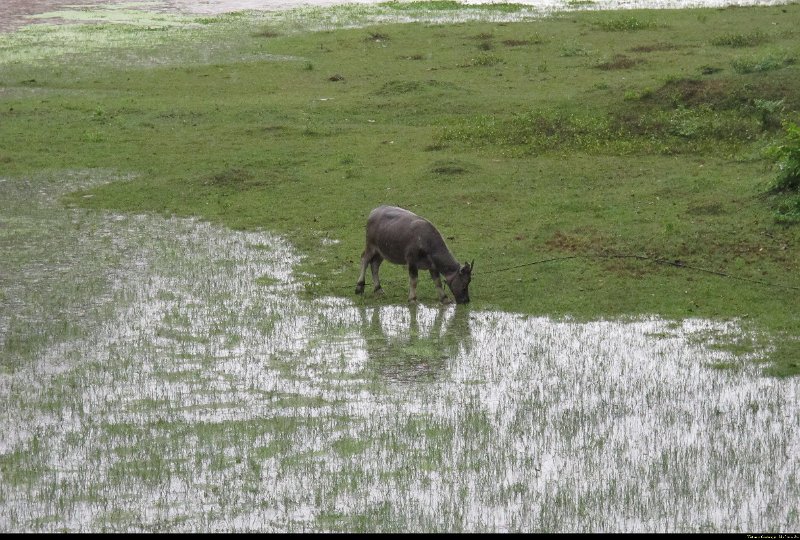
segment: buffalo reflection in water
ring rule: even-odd
[[[468,351],[472,348],[469,309],[463,306],[433,309],[410,304],[406,306],[388,306],[372,308],[361,308],[361,325],[370,367],[388,379],[399,381],[433,381],[439,379],[450,363],[459,353]]]

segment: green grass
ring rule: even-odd
[[[626,31],[626,32],[657,28],[658,24],[651,20],[647,19],[642,19],[634,16],[614,15],[613,18],[604,18],[597,21],[595,25],[602,30],[610,32],[617,32]]]
[[[455,0],[422,0],[418,1],[403,2],[391,1],[379,4],[390,9],[402,12],[408,11],[417,12],[422,10],[441,11],[453,11],[476,10],[487,12],[491,12],[495,11],[505,13],[513,13],[521,11],[529,7],[524,4],[496,2],[498,3],[476,4],[463,4]]]
[[[159,58],[169,57],[169,39],[175,39],[174,60],[154,63],[149,46],[107,44],[100,54],[89,47],[31,62],[4,61],[0,67],[0,161],[7,178],[71,169],[108,169],[136,179],[84,189],[65,198],[69,206],[202,217],[236,229],[268,229],[284,235],[302,251],[307,294],[352,296],[367,213],[377,204],[400,204],[434,221],[458,259],[477,262],[471,295],[474,307],[589,319],[653,313],[666,317],[744,318],[770,342],[777,340],[774,373],[797,374],[795,348],[781,344],[797,337],[798,228],[774,218],[781,201],[763,195],[775,174],[762,150],[780,137],[779,122],[765,123],[757,102],[783,102],[779,119],[798,120],[800,72],[796,63],[800,5],[774,7],[710,10],[564,13],[529,22],[466,22],[448,25],[388,24],[332,31],[300,32],[293,25],[229,16],[204,20],[207,32],[174,28],[157,33]],[[631,259],[578,258],[498,272],[550,257],[638,253],[787,287],[772,287]],[[405,302],[407,279],[401,267],[384,267],[386,298],[363,300],[368,304]],[[456,11],[455,1],[383,4],[390,12]],[[94,35],[131,34],[128,26],[99,26]],[[434,289],[422,280],[420,301],[435,303]],[[516,13],[521,6],[505,4],[485,9]]]
[[[759,30],[755,32],[745,33],[736,33],[720,35],[712,39],[711,43],[718,46],[739,47],[749,47],[759,45],[767,41],[767,35]]]

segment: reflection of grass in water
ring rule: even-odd
[[[115,180],[117,176],[102,170],[40,176],[27,180],[0,178],[0,215],[3,219],[0,232],[0,301],[5,309],[0,312],[0,333],[3,349],[0,367],[13,371],[43,348],[54,343],[86,337],[85,319],[91,319],[106,311],[104,305],[96,300],[110,293],[110,270],[119,260],[118,255],[109,250],[111,239],[81,212],[58,212],[54,198],[70,189],[69,185],[87,185]],[[65,186],[61,176],[73,177]],[[92,240],[87,242],[86,235],[92,235]]]
[[[352,458],[362,453],[365,449],[369,447],[371,443],[370,441],[346,437],[338,439],[332,443],[332,449],[340,456],[347,459]]]

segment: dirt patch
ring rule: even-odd
[[[65,23],[65,19],[30,18],[34,16],[64,9],[74,10],[84,8],[89,9],[101,6],[123,6],[127,9],[139,9],[145,12],[187,13],[212,15],[249,9],[273,10],[280,9],[287,9],[307,4],[321,5],[332,5],[338,3],[345,3],[337,0],[189,0],[153,0],[139,5],[123,0],[0,0],[0,32],[7,32],[16,30],[23,26],[36,23]]]
[[[467,174],[470,172],[470,166],[457,160],[442,160],[434,163],[431,167],[431,172],[437,175],[444,176],[455,176]]]
[[[714,202],[715,203],[710,203],[694,205],[689,206],[687,210],[690,215],[697,216],[716,216],[726,214],[727,212],[722,204]]]
[[[643,60],[631,58],[625,55],[615,55],[611,60],[598,64],[596,67],[603,70],[613,70],[628,69],[633,67],[642,62]]]
[[[556,231],[550,239],[545,242],[545,245],[552,249],[566,252],[572,254],[589,254],[601,252],[603,247],[607,245],[607,241],[597,231],[589,230],[582,230],[571,232]]]
[[[787,107],[798,107],[800,100],[789,77],[781,73],[774,73],[768,78],[761,79],[757,83],[745,78],[738,77],[699,79],[683,79],[670,81],[655,91],[648,99],[655,103],[667,107],[681,106],[688,107],[706,106],[716,110],[725,110],[751,106],[756,99],[765,100],[782,100]]]
[[[655,92],[656,101],[663,101],[681,104],[685,106],[694,107],[707,104],[713,108],[730,109],[742,104],[740,99],[736,98],[732,90],[730,82],[722,79],[702,80],[682,79],[669,82]]]
[[[63,7],[81,5],[90,6],[94,6],[102,4],[107,4],[109,0],[3,0],[0,4],[0,32],[6,32],[14,30],[20,27],[33,22],[30,16],[54,11]],[[38,20],[38,22],[46,22],[43,20]]]
[[[677,49],[679,46],[674,44],[668,43],[655,43],[645,45],[637,46],[630,49],[631,52],[645,53],[663,51],[668,51]]]
[[[525,46],[531,44],[532,42],[531,40],[517,39],[507,39],[502,41],[502,44],[508,47]]]

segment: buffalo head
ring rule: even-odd
[[[448,285],[455,298],[456,304],[464,304],[470,302],[468,287],[471,280],[471,274],[474,267],[474,259],[471,263],[466,263],[461,267],[457,273],[447,280]]]

